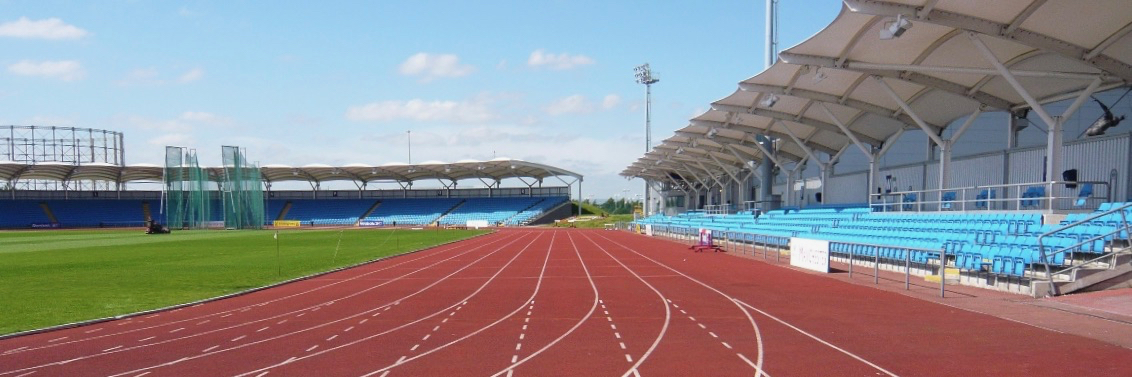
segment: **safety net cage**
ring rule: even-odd
[[[247,161],[245,152],[235,146],[223,146],[223,175],[220,180],[220,195],[223,203],[225,229],[261,229],[264,225],[265,217],[264,204],[264,188],[262,176],[259,167]]]
[[[209,181],[207,171],[200,167],[195,150],[181,147],[167,146],[163,173],[164,179],[164,197],[163,208],[166,225],[171,228],[178,229],[198,229],[206,227],[209,220],[212,206],[212,198],[209,191]]]

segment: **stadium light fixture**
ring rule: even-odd
[[[888,40],[901,37],[905,32],[913,26],[911,21],[905,18],[902,14],[898,14],[894,21],[885,23],[883,28],[879,32],[879,36],[881,40]]]
[[[822,81],[827,77],[826,73],[819,67],[816,67],[812,79],[814,84],[820,83]]]
[[[773,93],[768,93],[763,99],[760,103],[764,108],[770,108],[774,106],[777,102],[779,98]]]

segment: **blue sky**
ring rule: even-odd
[[[644,87],[634,82],[632,68],[648,61],[661,81],[653,87],[653,135],[654,145],[736,88],[736,83],[763,70],[764,1],[661,2],[631,1],[348,1],[302,2],[192,1],[0,1],[4,16],[0,18],[0,124],[88,127],[125,132],[128,163],[160,163],[165,144],[197,148],[205,165],[218,165],[221,145],[240,145],[260,163],[290,165],[407,162],[406,130],[412,130],[412,162],[510,157],[562,167],[586,176],[582,195],[606,198],[630,190],[629,195],[641,193],[642,184],[616,175],[643,153]],[[839,0],[782,1],[780,17],[781,47],[797,44],[829,23],[841,9]]]

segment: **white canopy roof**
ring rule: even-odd
[[[800,44],[780,53],[778,62],[760,74],[739,83],[738,91],[711,104],[713,109],[690,120],[689,124],[620,173],[624,176],[660,180],[686,178],[691,166],[698,167],[702,176],[725,176],[764,160],[767,152],[772,152],[781,163],[824,154],[832,158],[855,145],[867,154],[881,149],[906,130],[923,130],[935,139],[954,120],[985,110],[1018,110],[1107,89],[1130,85],[1132,72],[1132,0],[1072,1],[997,0],[989,3],[958,0],[915,0],[899,1],[847,0],[840,14],[830,25]],[[900,17],[912,24],[899,38],[881,39],[882,29],[889,28]],[[764,135],[780,140],[764,151],[758,141]],[[1035,111],[1047,124],[1053,119],[1040,108]]]

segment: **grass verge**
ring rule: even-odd
[[[424,230],[348,229],[344,230],[291,230],[278,232],[278,251],[274,231],[181,231],[168,235],[145,235],[138,230],[0,232],[0,332],[4,334],[154,309],[224,295],[379,258],[420,249],[485,233],[472,230]]]

